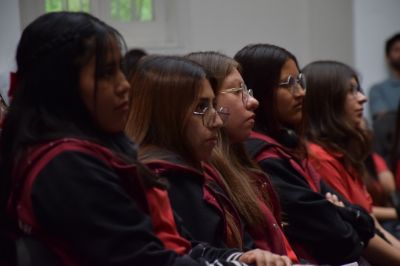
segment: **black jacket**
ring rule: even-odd
[[[296,162],[295,158],[282,146],[274,140],[266,136],[262,137],[258,134],[252,134],[251,138],[245,143],[249,152],[257,161],[260,166],[270,177],[280,198],[283,214],[283,220],[288,224],[283,228],[296,252],[301,258],[322,264],[342,264],[357,261],[361,255],[364,247],[374,234],[374,226],[372,218],[360,207],[348,204],[344,207],[337,207],[324,198],[326,192],[336,193],[323,182],[316,184],[314,190],[310,186],[310,181],[296,169],[307,172],[301,163]],[[266,156],[259,156],[262,152]]]
[[[168,193],[172,208],[180,221],[184,228],[188,230],[186,233],[194,240],[208,243],[215,247],[224,248],[235,245],[230,243],[231,234],[229,226],[225,218],[229,214],[233,219],[238,228],[245,247],[251,248],[253,243],[249,236],[244,234],[242,222],[238,213],[215,176],[219,174],[212,167],[205,165],[202,172],[190,166],[180,157],[173,153],[163,150],[158,150],[141,156],[141,160],[153,171],[159,176],[169,181]]]
[[[64,265],[206,265],[206,259],[213,264],[215,259],[226,265],[231,265],[227,261],[241,255],[234,250],[220,250],[201,244],[194,246],[190,255],[180,256],[173,252],[165,249],[160,240],[154,235],[150,218],[146,213],[146,201],[142,186],[136,174],[134,165],[125,163],[107,148],[91,142],[73,139],[47,143],[32,150],[33,155],[38,149],[45,149],[41,156],[26,156],[19,166],[25,174],[22,183],[19,175],[15,176],[16,185],[20,182],[21,187],[14,191],[10,207],[10,212],[24,233],[42,241],[59,256]]]

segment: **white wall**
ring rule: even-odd
[[[400,1],[396,0],[354,0],[354,35],[355,67],[361,74],[362,84],[367,94],[371,85],[384,79],[389,75],[385,62],[385,55],[384,48],[386,40],[395,33],[400,31]],[[367,114],[369,117],[369,111],[367,107]]]
[[[230,55],[234,55],[238,50],[248,43],[265,42],[276,44],[286,48],[297,56],[301,65],[320,58],[334,58],[352,63],[352,44],[351,40],[343,42],[342,40],[348,40],[349,32],[351,32],[351,1],[307,0],[268,0],[254,0],[250,1],[236,0],[212,0],[200,1],[192,0],[192,15],[195,9],[199,13],[192,18],[193,39],[192,49],[215,49],[224,51]],[[212,10],[216,4],[227,3],[220,9]],[[337,19],[331,12],[342,14],[341,19]],[[350,29],[343,30],[343,24],[350,23]],[[336,36],[336,41],[332,42],[329,36]]]
[[[15,64],[14,62],[16,46],[18,42],[20,35],[20,29],[19,8],[18,1],[12,0],[2,0],[0,4],[0,86],[1,96],[2,94],[7,102],[7,93],[9,82],[9,72],[15,70]]]
[[[353,60],[352,19],[352,0],[333,1],[329,0],[255,0],[248,1],[240,0],[177,0],[180,7],[184,2],[188,10],[181,10],[177,15],[181,21],[180,28],[180,45],[174,49],[160,49],[149,47],[150,52],[163,53],[183,53],[201,50],[217,50],[232,56],[240,49],[247,44],[252,43],[264,42],[271,43],[285,47],[296,55],[302,65],[317,59],[336,59],[352,64]],[[127,43],[132,47],[135,43]]]
[[[302,67],[313,60],[322,59],[332,59],[342,61],[356,67],[361,74],[363,87],[368,89],[372,83],[382,79],[386,76],[383,48],[385,39],[396,31],[400,31],[400,1],[394,0],[246,0],[173,0],[175,4],[170,6],[176,16],[171,23],[172,32],[175,43],[166,47],[161,47],[157,44],[146,47],[150,52],[183,54],[188,52],[202,50],[217,50],[232,56],[241,48],[248,43],[265,42],[276,44],[285,47],[297,56]],[[17,0],[1,0],[0,5],[0,73],[6,73],[14,68],[14,61],[15,49],[20,33],[19,5]],[[131,36],[130,40],[140,39],[140,36]],[[131,40],[127,45],[132,47],[136,44]]]
[[[253,0],[249,1],[239,0],[173,0],[176,11],[174,21],[171,25],[171,32],[178,35],[176,44],[168,47],[159,47],[159,45],[150,45],[146,47],[150,52],[161,53],[184,53],[201,50],[217,50],[232,56],[246,44],[258,42],[266,42],[276,44],[285,47],[296,55],[302,65],[316,59],[328,58],[340,60],[351,64],[353,63],[352,28],[352,0],[341,0],[337,1],[325,0]],[[2,30],[10,38],[6,41],[0,40],[1,53],[12,54],[19,35],[19,20],[18,5],[16,0],[3,0],[0,4],[0,9],[4,14],[0,19]],[[140,36],[126,36],[128,40],[140,39]],[[136,43],[129,41],[127,46],[134,47]],[[10,63],[8,59],[6,66]]]

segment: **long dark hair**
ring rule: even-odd
[[[303,71],[307,80],[307,95],[304,102],[304,115],[303,124],[308,139],[333,152],[337,152],[343,155],[345,165],[353,167],[362,177],[364,168],[363,163],[370,151],[370,140],[365,131],[355,127],[345,118],[345,104],[346,98],[349,92],[349,82],[353,77],[359,83],[358,76],[356,72],[349,66],[340,62],[332,61],[316,61],[304,67]]]
[[[91,59],[95,58],[95,98],[97,87],[97,80],[106,73],[106,57],[111,48],[113,43],[117,43],[120,47],[124,47],[123,39],[117,31],[96,18],[86,13],[76,12],[57,12],[42,15],[25,28],[23,32],[17,48],[16,58],[17,64],[17,87],[4,124],[0,145],[1,176],[0,187],[0,197],[1,209],[3,211],[10,191],[11,175],[13,166],[28,147],[57,138],[79,136],[101,142],[105,139],[102,132],[93,120],[80,95],[80,71]]]
[[[256,116],[255,130],[262,132],[272,137],[277,137],[282,126],[282,125],[277,116],[276,95],[276,89],[279,83],[281,71],[288,58],[292,60],[298,65],[296,57],[284,48],[269,44],[250,44],[241,49],[234,57],[242,67],[242,75],[247,86],[253,90],[254,96],[260,103],[259,108],[255,110]]]
[[[187,124],[195,107],[194,105],[201,92],[203,82],[208,79],[207,73],[200,65],[183,57],[174,56],[150,55],[140,60],[139,64],[135,73],[130,81],[133,93],[132,100],[132,104],[125,130],[127,134],[142,148],[148,146],[156,146],[173,152],[185,159],[187,163],[194,167],[200,167],[200,163],[194,156],[194,152],[186,133]]]
[[[255,173],[263,174],[260,168],[251,159],[247,154],[243,143],[232,143],[229,139],[228,135],[224,128],[221,128],[219,141],[217,145],[214,149],[210,160],[214,167],[216,167],[222,175],[226,189],[230,197],[242,216],[250,226],[256,225],[266,222],[262,212],[258,206],[258,198],[264,199],[267,206],[271,207],[268,195],[263,195],[255,183],[252,177]],[[225,80],[235,69],[239,71],[241,70],[239,63],[233,59],[221,53],[210,51],[190,53],[186,57],[199,63],[215,78],[217,95],[220,91]]]
[[[304,157],[306,153],[305,147],[301,137],[296,136],[300,133],[295,125],[284,125],[278,116],[276,97],[280,79],[281,72],[284,65],[288,60],[293,60],[299,70],[298,62],[296,58],[292,53],[281,47],[270,44],[250,44],[241,49],[233,58],[238,61],[242,68],[242,75],[248,88],[253,90],[254,96],[259,102],[259,108],[255,110],[256,117],[255,120],[255,130],[273,138],[282,144],[292,149],[293,153],[296,157]]]

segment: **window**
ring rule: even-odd
[[[178,12],[178,10],[183,10],[188,7],[187,0],[20,0],[20,6],[21,27],[25,28],[30,22],[43,13],[66,10],[69,11],[82,11],[90,13],[117,29],[124,37],[129,48],[134,47],[138,47],[155,51],[161,51],[175,49],[181,50],[181,39],[179,35],[181,28],[188,24],[182,21],[182,16],[187,17],[185,13]]]
[[[110,0],[110,8],[111,16],[114,20],[127,22],[132,21],[139,21],[144,22],[153,21],[153,0]]]
[[[79,11],[90,12],[90,0],[45,0],[45,11],[46,13],[51,12],[67,10],[70,11]]]

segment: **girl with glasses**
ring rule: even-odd
[[[298,261],[281,229],[280,203],[268,178],[254,162],[247,156],[243,143],[249,136],[254,125],[255,111],[260,103],[253,96],[252,91],[247,88],[240,73],[240,66],[235,60],[217,52],[198,52],[189,54],[187,57],[201,64],[216,80],[217,98],[217,104],[229,108],[230,116],[221,131],[219,141],[213,151],[210,162],[221,174],[222,180],[230,198],[239,212],[245,224],[245,228],[250,234],[255,243],[256,247],[268,250],[274,253],[282,255],[288,255],[294,261]]]
[[[307,135],[310,162],[325,181],[347,201],[361,206],[374,217],[376,213],[378,219],[383,212],[389,211],[396,213],[394,208],[373,207],[372,199],[365,186],[364,182],[367,174],[364,162],[370,152],[370,139],[366,131],[362,126],[363,118],[363,106],[367,99],[360,88],[357,74],[351,67],[340,62],[332,61],[319,61],[308,64],[303,70],[307,78],[308,88],[304,111],[304,129]],[[391,246],[387,245],[387,249],[398,253],[400,242],[392,235],[381,227],[380,223],[375,219],[377,231]]]
[[[124,46],[123,40],[117,31],[96,18],[86,13],[56,12],[43,15],[32,22],[23,32],[17,48],[17,87],[5,121],[0,144],[0,162],[1,166],[0,185],[0,245],[7,243],[2,239],[7,235],[16,240],[19,257],[17,261],[12,257],[16,252],[9,241],[8,246],[1,246],[0,259],[7,255],[11,256],[7,265],[132,265],[222,265],[239,265],[218,259],[237,255],[236,250],[224,250],[223,254],[205,245],[190,246],[161,214],[173,212],[165,203],[162,209],[148,209],[147,194],[155,198],[164,191],[165,185],[145,169],[136,159],[136,149],[123,132],[129,110],[130,86],[121,69],[121,50]],[[191,248],[190,256],[175,252],[156,237],[158,228],[154,224],[167,229],[169,237],[178,240],[181,246]]]
[[[252,90],[260,105],[256,112],[254,131],[246,142],[246,148],[253,158],[271,179],[275,187],[281,202],[284,224],[283,229],[296,253],[301,259],[320,264],[342,264],[357,261],[363,253],[364,248],[373,234],[373,222],[368,213],[355,206],[339,207],[330,201],[341,204],[333,194],[325,194],[332,191],[320,178],[307,160],[307,152],[304,142],[299,134],[302,117],[302,107],[305,94],[304,82],[295,56],[288,51],[278,46],[267,44],[251,44],[241,49],[235,56],[242,68],[242,75],[245,82]]]
[[[219,131],[228,115],[227,110],[217,107],[214,91],[211,85],[214,81],[209,78],[201,66],[185,58],[173,56],[149,56],[140,62],[131,82],[133,90],[132,106],[126,127],[126,131],[139,146],[139,158],[151,170],[168,183],[167,196],[163,198],[148,194],[150,209],[159,208],[159,204],[171,204],[173,211],[173,223],[180,225],[185,229],[179,232],[189,240],[197,242],[204,242],[225,250],[229,247],[244,251],[245,245],[243,227],[240,217],[219,183],[216,170],[204,163],[209,160],[211,153],[217,142]],[[243,262],[263,265],[269,261],[277,260],[270,252],[258,250],[252,250],[243,254],[239,253],[231,257]],[[163,228],[153,225],[166,246],[177,249],[179,244],[168,236]],[[180,251],[185,254],[191,250],[184,247]]]

